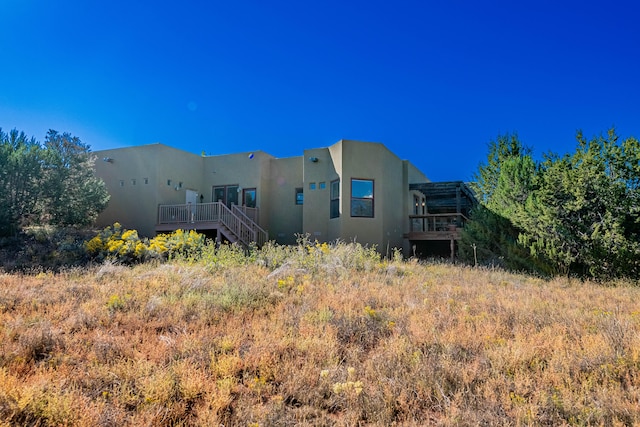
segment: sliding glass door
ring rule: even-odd
[[[223,202],[227,207],[231,207],[231,205],[238,205],[239,197],[239,185],[226,185],[224,186],[214,186],[213,191],[212,200],[215,202]]]

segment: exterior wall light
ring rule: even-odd
[[[105,157],[102,159],[104,162],[113,163],[113,159],[109,157]]]
[[[310,157],[309,160],[311,162],[316,163],[318,162],[318,158],[316,157]]]

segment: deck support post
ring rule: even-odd
[[[451,262],[453,263],[455,260],[455,239],[452,237],[450,240],[450,246]]]
[[[461,208],[461,188],[459,184],[456,188],[456,211],[457,215],[462,213]],[[456,222],[456,224],[458,227],[462,226],[460,216],[458,215]]]

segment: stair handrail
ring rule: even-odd
[[[255,232],[237,215],[223,203],[220,202],[220,217],[219,217],[221,224],[225,226],[242,243],[247,247],[250,243],[250,242],[255,240]]]
[[[244,222],[250,226],[253,230],[255,234],[254,240],[259,247],[263,246],[267,242],[268,238],[268,232],[262,228],[252,219],[245,213],[243,209],[236,205],[232,205],[232,211],[242,218],[243,218]]]
[[[213,202],[193,205],[188,204],[158,205],[158,224],[196,224],[200,222],[217,222],[224,226],[243,244],[248,247],[253,241],[262,246],[266,241],[266,232],[262,229],[252,220],[239,209],[233,211],[222,202]]]

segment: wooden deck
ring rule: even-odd
[[[468,220],[466,216],[460,213],[451,213],[449,214],[438,214],[410,215],[410,230],[406,237],[410,240],[459,240],[461,229],[466,221]]]
[[[406,237],[411,241],[443,241],[456,240],[456,241],[460,239],[460,230],[445,231],[425,232],[411,232],[407,233]]]
[[[455,255],[457,243],[461,238],[461,231],[467,221],[472,208],[477,204],[477,200],[469,186],[462,181],[414,183],[409,185],[409,190],[421,192],[424,197],[421,201],[422,209],[416,204],[415,215],[410,215],[410,231],[404,235],[412,244],[415,252],[416,246],[422,246],[440,251],[444,243],[448,243],[451,260],[455,260]],[[423,215],[416,215],[420,210]]]
[[[257,224],[258,209],[234,206],[228,208],[223,202],[214,202],[212,203],[158,205],[158,217],[156,227],[156,232],[174,231],[178,229],[189,230],[217,230],[218,234],[222,233],[230,242],[239,242],[247,246],[254,242],[261,247],[268,239],[268,233]]]

